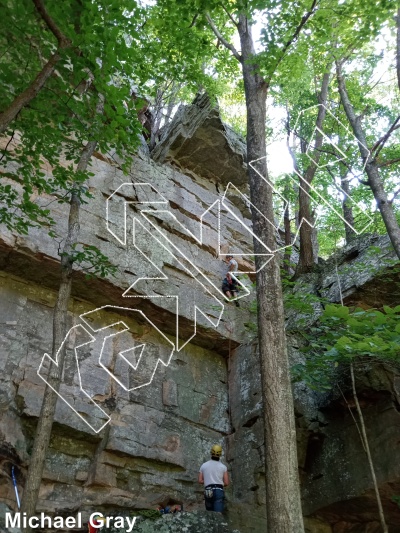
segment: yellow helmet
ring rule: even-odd
[[[212,446],[211,451],[211,455],[216,457],[220,457],[222,454],[222,448],[220,445],[216,444]]]

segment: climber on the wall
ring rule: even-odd
[[[223,512],[224,508],[224,486],[229,486],[229,478],[226,466],[219,461],[222,454],[222,447],[217,444],[212,446],[211,451],[211,459],[201,465],[198,477],[199,483],[204,484],[204,488],[205,506],[207,511]]]
[[[225,296],[229,298],[236,298],[239,289],[238,280],[232,274],[238,271],[238,263],[231,254],[228,254],[223,261],[227,264],[227,269],[224,275],[222,286],[222,290]],[[238,300],[235,300],[235,305],[239,308],[239,304]]]
[[[237,280],[231,276],[232,275],[228,272],[225,277],[222,284],[222,290],[225,296],[230,299],[232,298],[236,298],[239,289]],[[235,299],[235,304],[238,308],[239,306],[239,301]]]
[[[239,271],[238,270],[238,264],[236,260],[234,259],[233,255],[227,255],[225,261],[224,259],[225,264],[226,262],[228,267],[227,270],[227,272],[231,273]]]

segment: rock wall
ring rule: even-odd
[[[373,486],[367,460],[354,419],[354,403],[349,376],[341,377],[341,391],[336,388],[327,394],[315,393],[301,383],[294,386],[299,462],[306,529],[307,533],[368,533],[381,531]],[[265,531],[264,495],[265,491],[265,474],[263,454],[264,441],[260,376],[257,348],[254,343],[236,349],[231,359],[230,378],[230,406],[232,414],[232,433],[228,438],[233,480],[240,480],[240,484],[234,483],[231,508],[232,522],[250,532]],[[363,237],[321,266],[319,273],[302,277],[296,288],[297,293],[308,292],[324,296],[333,302],[339,302],[341,292],[345,303],[367,308],[398,303],[399,274],[393,267],[397,260],[387,237]],[[399,506],[391,499],[400,494],[400,388],[400,366],[397,371],[382,365],[364,365],[356,370],[357,388],[365,419],[370,446],[390,533],[400,531]],[[303,340],[293,331],[301,318],[304,328],[312,324],[323,310],[317,302],[313,313],[304,316],[295,310],[289,310],[286,317],[289,356],[292,362],[298,362],[302,357],[299,351]],[[252,518],[248,518],[246,512],[252,508]],[[239,454],[238,449],[247,452]]]
[[[240,192],[246,190],[243,144],[223,125],[216,110],[202,97],[191,107],[183,107],[152,153],[158,162],[152,161],[144,154],[135,158],[128,176],[123,175],[116,156],[97,154],[92,163],[91,200],[82,206],[80,246],[95,245],[118,267],[113,277],[86,279],[84,263],[75,272],[69,311],[69,334],[61,391],[65,402],[59,401],[37,510],[58,514],[129,511],[180,502],[189,511],[203,509],[202,489],[196,482],[199,465],[208,457],[211,444],[223,443],[233,483],[226,493],[229,525],[249,533],[265,532],[265,476],[263,455],[264,437],[258,354],[254,342],[254,315],[249,311],[254,293],[246,274],[240,279],[250,292],[239,308],[222,302],[219,291],[223,270],[220,254],[239,253],[239,270],[252,271],[250,207]],[[54,198],[40,198],[40,203],[49,204],[56,222],[56,239],[35,228],[25,237],[2,230],[0,240],[0,509],[17,509],[10,467],[15,466],[18,486],[21,494],[44,389],[38,368],[45,377],[48,369],[42,355],[51,352],[51,320],[59,278],[59,253],[66,231],[68,205],[55,203]],[[327,395],[315,394],[300,384],[295,389],[300,464],[307,533],[373,533],[378,527],[367,466],[352,419],[338,392]],[[395,274],[391,270],[394,258],[387,238],[361,239],[322,266],[319,273],[302,278],[295,291],[314,292],[331,300],[366,306],[398,303]],[[398,509],[390,498],[399,492],[399,377],[385,369],[371,368],[358,373],[358,385],[363,402],[372,449],[392,533],[399,529]],[[312,316],[303,316],[294,309],[287,314],[288,347],[292,361],[299,361],[301,340],[293,331],[302,319],[304,327],[310,326],[322,310],[317,302]],[[199,514],[198,530],[228,531],[226,524],[203,524]],[[183,516],[182,528],[193,527]],[[87,337],[89,330],[96,333],[94,340]],[[235,187],[223,189],[232,180]],[[154,201],[163,201],[161,210]]]
[[[247,156],[245,142],[227,125],[222,122],[217,106],[211,102],[207,94],[197,95],[192,105],[181,105],[170,124],[163,129],[161,137],[153,151],[153,159],[158,162],[170,161],[182,168],[207,178],[223,188],[230,182],[244,190],[248,189],[246,164]]]
[[[201,492],[195,481],[199,462],[203,461],[212,442],[221,440],[229,431],[225,360],[219,354],[192,344],[178,353],[169,367],[159,367],[151,385],[128,393],[103,371],[96,359],[95,346],[85,353],[85,365],[80,365],[82,382],[90,381],[96,402],[111,415],[111,423],[96,436],[63,401],[58,401],[55,428],[48,456],[41,492],[39,510],[54,511],[99,508],[105,506],[153,508],[159,503],[184,502],[188,508],[198,507]],[[1,301],[0,305],[2,350],[1,357],[1,387],[0,454],[3,458],[3,481],[0,485],[0,498],[10,506],[16,503],[8,466],[15,458],[20,468],[20,488],[28,459],[35,421],[39,414],[45,384],[37,373],[43,354],[51,349],[51,322],[55,293],[45,288],[4,274],[0,279]],[[80,394],[72,358],[68,353],[64,375],[64,397],[72,399],[78,413],[90,412],[90,406]],[[136,341],[160,346],[160,340],[149,329],[124,317]],[[70,322],[79,314],[91,307],[86,302],[72,300]],[[114,369],[116,377],[122,378],[127,371],[122,367]],[[136,376],[131,372],[129,378],[134,380]]]
[[[249,336],[245,323],[254,320],[248,309],[252,296],[238,310],[233,304],[221,305],[220,284],[225,267],[219,254],[241,251],[240,270],[251,270],[250,214],[246,206],[241,210],[226,197],[231,211],[222,208],[220,223],[217,208],[210,209],[221,198],[213,181],[192,172],[183,173],[168,165],[160,165],[143,156],[135,158],[128,177],[119,169],[118,158],[95,154],[89,188],[93,198],[81,208],[81,245],[96,245],[117,268],[114,276],[86,280],[84,263],[75,272],[69,311],[69,327],[73,328],[67,340],[67,353],[61,389],[64,401],[59,400],[37,510],[57,514],[83,512],[85,518],[93,511],[153,508],[160,504],[182,503],[187,510],[203,509],[202,489],[197,482],[198,466],[208,458],[211,445],[224,439],[230,432],[227,354]],[[39,198],[39,202],[50,205],[56,224],[56,238],[51,238],[41,229],[32,229],[27,236],[19,236],[2,229],[0,241],[0,501],[15,511],[16,502],[10,467],[15,466],[18,487],[21,495],[45,384],[37,372],[45,353],[52,353],[52,314],[59,278],[59,251],[66,233],[68,205],[55,203],[54,198]],[[152,200],[166,199],[163,209],[155,211]],[[106,201],[117,190],[108,207],[109,232],[106,225]],[[89,344],[87,323],[96,334],[94,341]],[[134,242],[131,216],[137,217]],[[144,343],[147,349],[141,361],[139,349]],[[44,361],[40,371],[44,376],[48,370]],[[217,328],[207,318],[215,322],[224,310]],[[170,296],[179,296],[179,308]],[[252,290],[246,275],[241,280]],[[204,226],[200,243],[200,220]],[[122,241],[126,222],[127,240]],[[179,350],[173,350],[174,342],[179,342]],[[229,157],[221,152],[219,161]],[[230,149],[226,143],[221,151]]]

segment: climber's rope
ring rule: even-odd
[[[345,396],[339,384],[337,382],[337,386],[345,402],[351,416],[354,422],[360,437],[364,451],[367,453],[367,452],[363,436],[362,435],[360,428],[356,419]]]
[[[351,416],[356,426],[358,432],[365,452],[366,452],[366,448],[362,433],[358,423],[342,390],[338,382],[337,386],[345,402]],[[335,252],[335,272],[337,280],[339,290],[340,302],[342,307],[344,307],[343,296],[340,278],[338,270],[337,256]],[[335,251],[337,248],[337,242],[336,235],[334,232],[335,238]]]

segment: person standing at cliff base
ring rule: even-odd
[[[224,508],[224,487],[229,486],[229,478],[226,466],[219,461],[222,454],[222,447],[217,444],[212,446],[211,451],[211,459],[201,465],[198,478],[199,483],[204,485],[205,506],[207,511],[223,512]]]

